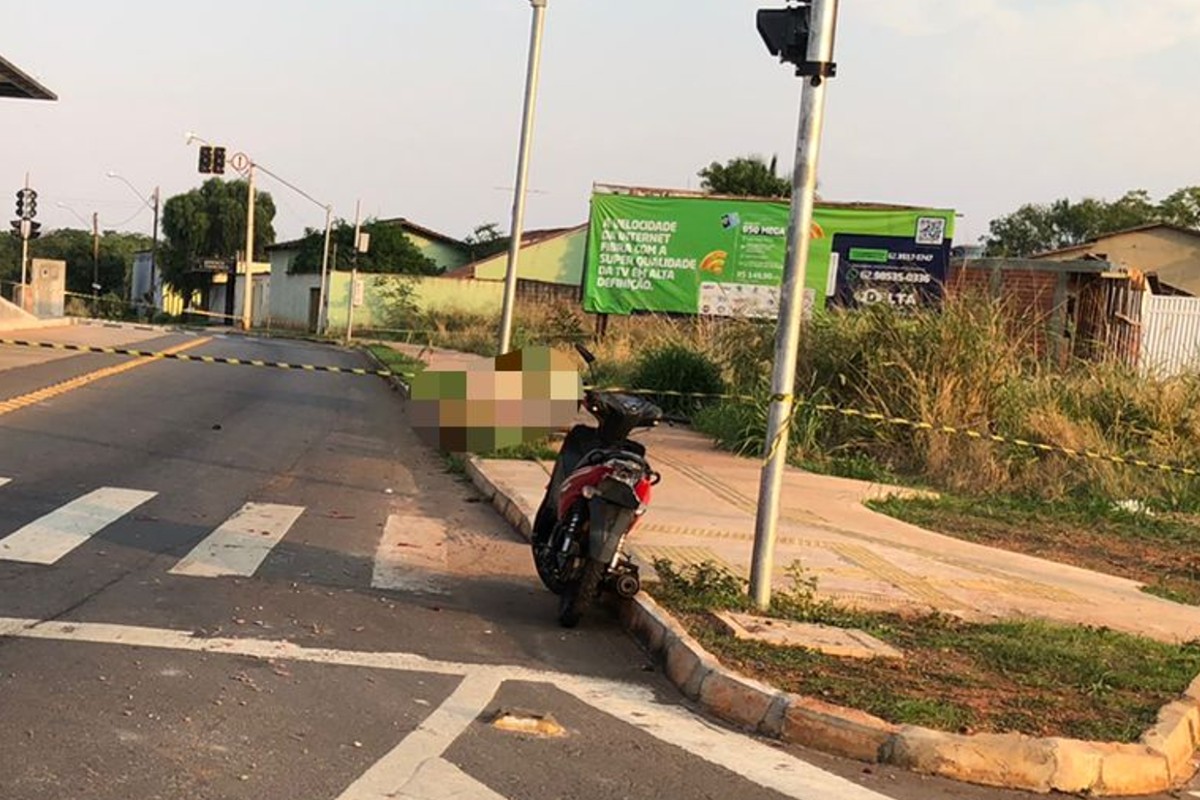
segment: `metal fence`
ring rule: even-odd
[[[1151,295],[1145,297],[1143,338],[1140,365],[1143,374],[1159,378],[1173,377],[1200,369],[1200,298],[1192,297]]]

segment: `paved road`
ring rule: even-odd
[[[18,365],[0,372],[0,793],[5,800],[56,798],[431,798],[849,798],[966,798],[1019,797],[882,770],[747,738],[695,715],[610,617],[598,615],[569,633],[554,624],[554,604],[533,576],[526,549],[474,492],[410,433],[401,400],[379,378],[87,355]],[[165,333],[137,344],[140,349],[185,347],[188,353],[361,367],[361,356],[306,343]],[[503,715],[531,722],[548,715],[560,735],[539,737],[495,724]]]

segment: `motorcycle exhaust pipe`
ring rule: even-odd
[[[617,577],[615,581],[614,588],[617,594],[625,599],[632,599],[640,590],[640,579],[635,575],[627,573]]]

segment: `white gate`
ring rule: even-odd
[[[1160,378],[1174,377],[1185,373],[1200,371],[1200,297],[1164,296],[1146,293],[1144,300],[1143,317],[1143,339],[1141,347],[1141,369],[1144,374]]]

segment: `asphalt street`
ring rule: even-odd
[[[599,611],[572,632],[557,627],[553,599],[537,582],[525,545],[438,454],[421,445],[408,426],[404,403],[382,378],[171,361],[88,354],[32,360],[0,347],[0,408],[0,795],[4,800],[170,798],[529,798],[850,798],[1024,798],[880,769],[744,736],[695,713],[607,612]],[[308,342],[164,331],[136,349],[186,347],[189,354],[356,367],[367,365],[364,355]],[[541,722],[553,736],[505,728],[504,718]]]

